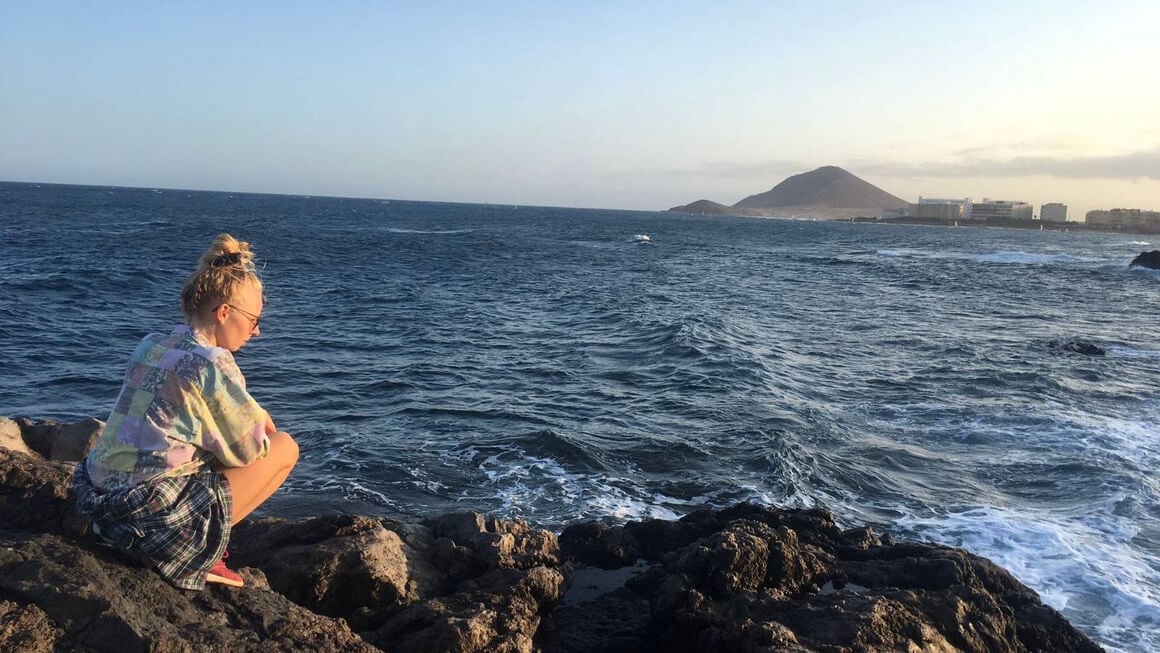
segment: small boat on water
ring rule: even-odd
[[[633,236],[633,241],[644,244],[651,243],[651,239],[649,235],[645,234],[637,234]]]

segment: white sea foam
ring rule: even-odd
[[[1013,252],[1000,251],[987,254],[967,255],[963,258],[985,262],[1020,264],[1082,263],[1100,262],[1101,259],[1074,256],[1063,254],[1040,254],[1017,251]]]
[[[1152,244],[1147,241],[1130,241],[1126,242],[1122,241],[1116,242],[1110,241],[1108,242],[1092,243],[1091,247],[1108,248],[1118,248],[1148,246]]]
[[[876,253],[881,256],[892,257],[905,257],[928,258],[932,257],[932,252],[922,250],[906,249],[883,249],[881,250],[876,250]]]
[[[906,514],[895,524],[909,535],[967,549],[996,562],[1039,593],[1044,601],[1077,623],[1093,617],[1098,621],[1086,624],[1096,629],[1113,650],[1135,651],[1156,650],[1160,647],[1160,568],[1160,559],[1133,548],[1129,543],[1137,530],[1128,520],[1112,517],[1110,508],[1097,517],[1091,515],[1081,520],[1044,512],[984,506],[943,514]]]
[[[403,234],[438,235],[453,235],[471,233],[475,231],[474,229],[433,230],[423,230],[399,228],[388,228],[384,230],[390,233]]]
[[[897,258],[944,259],[1010,264],[1032,264],[1107,263],[1106,259],[1055,253],[1033,253],[1021,251],[998,251],[986,253],[974,253],[947,251],[938,251],[911,249],[885,249],[876,251],[881,256]]]
[[[1041,594],[1044,601],[1099,638],[1112,651],[1160,651],[1160,551],[1148,549],[1149,533],[1141,533],[1132,506],[1153,506],[1160,502],[1160,486],[1150,472],[1160,464],[1160,406],[1141,406],[1131,419],[1103,416],[1062,408],[1045,410],[1042,423],[1018,414],[962,413],[942,404],[928,402],[896,407],[894,411],[869,419],[878,430],[906,435],[914,431],[963,433],[992,442],[1024,442],[1031,436],[1059,451],[1071,451],[1076,460],[1110,464],[1121,461],[1122,491],[1101,492],[1099,498],[1078,502],[1068,510],[1013,507],[1007,495],[980,488],[977,500],[985,504],[948,510],[935,507],[920,509],[912,505],[876,506],[887,513],[892,509],[902,515],[891,520],[901,534],[960,547],[993,560]],[[860,518],[876,507],[855,496],[834,506],[842,512]],[[1036,452],[1012,450],[1007,455],[1012,459],[1034,456]],[[1033,437],[1024,431],[1035,428]]]
[[[1108,356],[1128,358],[1137,358],[1153,360],[1160,359],[1160,350],[1148,349],[1142,349],[1112,345],[1105,348]]]
[[[485,457],[475,463],[487,479],[486,485],[477,489],[502,504],[497,513],[527,518],[566,514],[572,519],[613,517],[619,520],[635,520],[651,518],[676,519],[683,513],[679,508],[689,502],[658,494],[649,498],[642,495],[632,480],[614,475],[570,472],[555,459],[531,455],[520,448],[512,446]],[[478,453],[473,447],[450,455],[459,460],[478,459]],[[477,498],[464,495],[464,500]]]
[[[796,488],[785,495],[776,494],[753,483],[741,482],[734,488],[712,492],[698,497],[690,503],[697,505],[721,505],[724,501],[730,502],[743,501],[771,507],[794,509],[832,508],[842,502],[832,499],[824,499],[816,492],[801,491],[809,487],[805,485]],[[725,496],[728,491],[729,497]]]
[[[614,241],[599,241],[577,240],[573,240],[568,243],[577,247],[601,250],[614,250],[623,248],[629,246],[632,241],[625,242],[620,240]]]
[[[312,496],[336,493],[345,501],[352,502],[361,502],[384,507],[392,510],[399,511],[401,507],[398,502],[378,490],[369,488],[364,484],[350,478],[328,480],[324,482],[311,484],[307,493]],[[299,491],[305,488],[297,484],[291,483],[291,490]]]
[[[1130,267],[1126,265],[1117,265],[1116,267],[1127,271],[1130,273],[1135,274],[1151,276],[1155,277],[1160,275],[1160,269],[1156,269],[1140,266],[1134,266]]]
[[[1160,465],[1160,424],[1155,417],[1150,418],[1146,415],[1142,415],[1143,419],[1130,420],[1118,418],[1107,418],[1096,428],[1103,439],[1100,448],[1117,453],[1131,460],[1138,461],[1141,466],[1147,469],[1154,469]],[[1160,497],[1150,497],[1155,503]]]
[[[423,490],[433,494],[439,494],[449,489],[447,484],[435,479],[430,478],[430,473],[427,469],[419,467],[413,467],[407,470],[408,474],[413,477],[412,484],[415,488]]]

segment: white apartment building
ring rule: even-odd
[[[1096,210],[1088,211],[1086,215],[1087,224],[1100,227],[1127,228],[1136,228],[1140,227],[1155,228],[1160,227],[1160,211],[1153,211],[1134,209],[1117,208],[1110,210]]]
[[[934,218],[948,220],[970,219],[970,198],[956,199],[927,198],[920,196],[917,204],[910,204],[907,211],[909,216],[924,218]]]
[[[1046,222],[1054,222],[1063,223],[1067,221],[1067,213],[1068,209],[1067,205],[1060,203],[1044,203],[1040,209],[1040,220]]]
[[[972,219],[978,221],[1033,220],[1033,205],[1020,201],[991,200],[985,197],[982,203],[971,203]]]

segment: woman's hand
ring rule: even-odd
[[[265,432],[268,436],[272,436],[278,431],[271,417],[267,411],[267,418],[265,426]]]

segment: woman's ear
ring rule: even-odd
[[[227,317],[229,308],[226,303],[221,303],[215,310],[213,314],[215,321],[219,324],[224,324]]]

